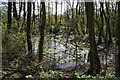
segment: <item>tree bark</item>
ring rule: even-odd
[[[27,6],[28,13],[27,14],[27,27],[26,31],[27,39],[28,51],[29,56],[31,57],[32,53],[32,45],[30,32],[31,31],[30,27],[31,29],[31,2],[27,2],[28,5]]]
[[[115,58],[116,60],[116,65],[115,66],[116,70],[115,70],[117,78],[118,77],[120,77],[120,23],[119,25],[120,21],[120,0],[118,3],[118,18],[116,30],[116,35],[117,43],[116,41],[118,49],[118,50],[115,57],[117,58]]]
[[[111,31],[110,26],[110,19],[109,6],[109,2],[107,2],[105,3],[106,7],[106,15],[107,13],[105,20],[106,18],[106,40],[108,47],[110,44],[111,43],[112,43]]]
[[[41,7],[42,5],[41,12],[41,25],[39,27],[40,35],[39,48],[39,60],[41,63],[43,56],[43,52],[44,38],[44,31],[46,23],[46,13],[45,6],[45,2],[41,2]]]
[[[16,2],[13,2],[13,16],[17,21],[18,19],[16,6]]]
[[[103,2],[100,2],[100,13],[101,21],[101,25],[99,31],[99,33],[98,40],[99,38],[98,43],[99,44],[103,43],[102,42],[102,35],[104,38],[103,33],[104,21],[104,15],[103,17],[104,13],[103,15],[104,10],[102,9],[104,9],[103,6]]]
[[[10,28],[11,30],[12,18],[12,2],[8,2],[8,25],[7,23],[8,33]]]
[[[35,23],[35,2],[33,2],[33,26]]]
[[[19,2],[19,20],[20,20],[22,9],[22,2]]]
[[[94,26],[94,11],[93,2],[85,2],[86,12],[87,22],[87,26],[89,34],[90,46],[90,67],[87,73],[87,74],[94,75],[98,74],[100,71],[101,66],[100,65],[100,61],[98,56],[97,47],[95,39]]]
[[[57,0],[55,3],[55,10],[56,8],[55,17],[55,22],[56,26],[54,27],[57,27]]]
[[[24,3],[23,6],[24,4],[23,11],[23,13],[24,11],[23,16],[25,22],[26,13],[25,9],[26,11],[26,3],[24,1]]]

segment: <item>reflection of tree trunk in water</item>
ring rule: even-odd
[[[94,27],[94,9],[93,2],[85,2],[86,12],[87,22],[87,26],[89,33],[90,47],[90,67],[86,74],[89,75],[90,74],[91,75],[95,75],[99,73],[100,71],[101,65],[100,67],[100,62],[99,57],[97,51],[97,46],[95,40]]]

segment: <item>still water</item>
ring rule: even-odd
[[[87,63],[89,49],[82,46],[81,47],[83,48],[77,47],[76,49],[75,45],[72,44],[75,42],[71,42],[74,38],[75,37],[71,35],[71,37],[70,35],[68,39],[66,39],[65,33],[63,37],[63,35],[49,35],[45,37],[44,46],[44,50],[45,58],[50,61],[55,63],[56,67],[59,68],[63,68],[74,67],[78,65],[82,65],[86,63]],[[35,55],[37,55],[38,51],[39,37],[34,37],[33,43],[34,47],[34,49],[33,47]],[[81,45],[83,43],[77,43]],[[77,54],[76,52],[77,50]]]

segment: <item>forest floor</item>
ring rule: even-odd
[[[54,65],[55,64],[46,60],[42,61],[44,62],[39,63],[36,57],[33,57],[32,61],[28,56],[23,53],[16,56],[15,55],[17,55],[13,53],[9,53],[8,55],[7,53],[7,56],[9,55],[13,55],[15,56],[13,58],[9,58],[9,57],[3,56],[3,69],[2,74],[3,78],[18,78],[25,77],[27,75],[31,75],[35,78],[40,78],[41,74],[45,74],[42,76],[42,78],[47,77],[49,76],[44,76],[46,75],[45,71],[46,72],[49,72],[51,70],[55,71],[56,70],[63,73],[62,77],[65,78],[72,78],[73,76],[73,74],[76,70],[80,75],[82,74],[88,70],[90,64],[89,63],[89,62],[83,65],[79,65],[78,67],[70,67],[63,69],[65,68],[61,69],[56,69]],[[116,50],[115,44],[111,44],[107,50],[106,49],[99,52],[100,62],[101,62],[102,70],[106,70],[111,73],[113,73],[115,70],[115,58],[114,58]],[[97,45],[103,47],[105,46],[102,45]],[[49,73],[47,74],[48,75],[49,75]],[[107,64],[106,62],[107,60]]]

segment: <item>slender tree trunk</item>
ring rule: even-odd
[[[13,16],[17,21],[18,19],[16,6],[16,2],[13,2]]]
[[[23,11],[23,16],[25,22],[26,14],[26,3],[24,1],[24,3],[23,6],[24,4]]]
[[[11,30],[12,18],[12,2],[8,2],[8,25],[7,23],[8,33],[10,28]]]
[[[79,2],[79,16],[81,11],[81,9],[80,11],[81,7]]]
[[[107,26],[106,31],[107,44],[108,46],[112,41],[111,33],[110,24],[110,19],[109,6],[109,2],[106,2],[106,15],[107,13],[106,18],[106,28]]]
[[[72,10],[71,8],[72,12],[72,18],[74,18],[74,0],[72,2]]]
[[[46,15],[45,2],[41,2],[41,7],[42,5],[41,12],[41,25],[39,26],[40,34],[39,48],[39,60],[41,63],[43,56],[43,52],[44,38],[44,31],[46,23]]]
[[[61,11],[60,20],[60,24],[63,24],[61,23],[62,19],[62,0],[61,1]]]
[[[19,20],[20,20],[22,9],[22,2],[19,2]]]
[[[26,18],[26,4],[25,0],[24,0],[23,7],[23,21],[20,31],[21,33],[24,29],[25,31],[25,26],[26,22],[25,24]],[[19,19],[18,18],[18,20],[19,20]]]
[[[27,16],[27,27],[26,31],[27,39],[28,51],[29,56],[31,57],[32,53],[32,47],[31,36],[30,31],[31,33],[31,9],[32,5],[31,7],[31,2],[27,2],[27,11],[28,9]]]
[[[119,77],[120,77],[120,0],[118,3],[118,19],[117,23],[116,32],[117,44],[118,50],[116,54],[116,59],[115,57],[116,61],[116,66],[115,64],[116,68],[115,72],[116,70],[116,76]]]
[[[50,0],[48,3],[48,21],[49,27],[51,22],[50,19],[51,21],[50,16]]]
[[[101,69],[99,57],[98,56],[97,47],[95,39],[94,26],[94,11],[93,2],[85,2],[86,11],[87,21],[87,26],[89,34],[90,46],[90,67],[87,73],[87,74],[94,75],[95,75],[100,72],[100,67]]]
[[[55,3],[55,10],[56,8],[55,16],[55,20],[56,26],[57,28],[57,0]]]
[[[102,37],[103,33],[102,35],[103,31],[104,23],[103,10],[103,4],[104,3],[100,2],[100,13],[101,21],[101,25],[99,31],[99,36],[98,37],[99,41],[98,39],[98,44],[101,44],[102,42]]]
[[[77,10],[79,3],[77,0],[76,11],[76,17],[77,19],[78,11],[77,12],[78,8]]]
[[[33,26],[35,23],[35,2],[33,2]]]

